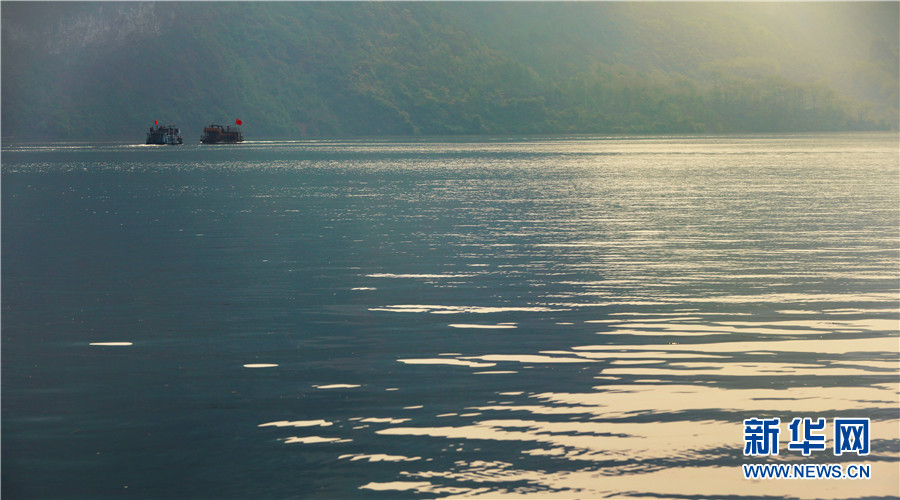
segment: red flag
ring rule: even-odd
[[[154,123],[155,125],[158,124],[157,120],[154,120]]]
[[[236,119],[236,125],[242,125],[242,121],[240,119]]]

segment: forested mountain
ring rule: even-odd
[[[726,132],[844,130],[898,127],[898,3],[638,3],[184,2],[2,2],[2,134],[5,139],[140,139],[153,121],[179,123],[188,143],[198,139],[203,124],[243,121],[246,138],[466,134]]]

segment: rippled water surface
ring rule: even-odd
[[[311,142],[249,142],[236,146],[4,145],[2,160],[2,483],[4,498],[353,498],[514,497],[565,498],[888,497],[900,495],[900,419],[898,415],[898,308],[900,195],[897,134]],[[786,449],[793,417],[871,418],[871,454],[835,457],[831,449],[806,456]],[[869,463],[873,476],[866,480],[745,480],[742,463]],[[780,456],[744,457],[743,420],[754,417],[782,419]]]

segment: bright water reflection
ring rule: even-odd
[[[893,134],[803,136],[496,139],[487,141],[260,141],[224,148],[55,145],[3,146],[3,489],[17,496],[188,498],[381,497],[694,498],[759,497],[836,498],[886,497],[899,495],[898,229],[900,225],[897,140]],[[743,457],[742,420],[781,417],[783,450],[792,417],[871,417],[872,453],[866,457],[783,453],[777,457]],[[748,481],[742,478],[741,463],[871,463],[871,480]]]

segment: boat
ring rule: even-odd
[[[203,129],[203,134],[201,137],[201,143],[208,144],[231,143],[239,143],[243,141],[242,131],[236,127],[217,125],[219,124],[211,124]],[[241,121],[237,119],[236,124],[240,125]]]
[[[174,125],[152,126],[147,134],[146,144],[178,145],[183,144],[183,141],[180,130],[177,126]]]

